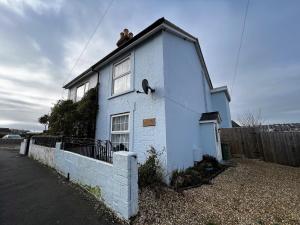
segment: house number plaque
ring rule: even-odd
[[[143,127],[154,126],[156,125],[156,119],[154,118],[150,118],[148,119],[143,119]]]

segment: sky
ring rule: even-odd
[[[236,120],[247,112],[261,112],[263,118],[266,123],[279,123],[300,122],[300,8],[300,0],[250,0],[236,76],[234,76],[246,8],[247,0],[213,0],[159,1],[109,0],[105,1],[95,0],[82,1],[78,0],[54,0],[50,1],[34,0],[0,0],[0,127],[27,129],[35,131],[42,130],[43,126],[38,123],[38,119],[41,115],[49,113],[52,106],[60,99],[67,97],[61,86],[66,83],[116,48],[116,42],[119,38],[119,34],[125,27],[135,34],[139,32],[161,17],[165,18],[198,38],[200,43],[210,76],[214,87],[225,85],[229,87],[232,100],[230,104],[232,118]],[[102,22],[75,67],[72,69],[82,50],[94,31],[98,22],[102,18]]]

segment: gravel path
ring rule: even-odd
[[[257,160],[250,160],[239,160],[237,167],[230,168],[221,174],[213,180],[213,185],[206,185],[185,191],[181,194],[168,189],[164,189],[158,198],[152,190],[143,190],[140,194],[140,201],[139,205],[140,213],[133,224],[176,224],[231,225],[235,224],[242,225],[246,224],[267,225],[288,225],[300,225],[300,168],[289,167],[265,162]]]

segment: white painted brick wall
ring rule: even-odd
[[[26,147],[26,145],[27,139],[24,139],[20,146],[20,152],[18,152],[22,155],[25,155]]]
[[[33,142],[31,139],[30,144],[29,151],[28,155],[36,160],[37,160],[44,164],[53,168],[54,168],[54,156],[55,148],[53,148],[37,145],[33,144]]]
[[[57,143],[55,154],[55,166],[56,170],[65,176],[69,175],[71,180],[82,185],[87,185],[93,188],[98,187],[101,191],[100,199],[119,216],[124,219],[128,219],[137,214],[138,208],[138,191],[137,158],[136,153],[130,152],[115,152],[113,155],[113,164],[108,163],[90,158],[81,155],[66,151],[60,149],[60,143]]]
[[[101,192],[100,196],[96,196],[101,200],[119,216],[123,219],[128,219],[138,213],[138,177],[137,154],[132,152],[113,152],[113,162],[112,164],[70,152],[61,149],[61,143],[56,143],[56,148],[52,148],[36,145],[31,142],[29,150],[29,156],[51,167],[55,168],[58,172],[67,177],[69,173],[70,180],[83,186],[87,186],[92,189],[99,188]]]

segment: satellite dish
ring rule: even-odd
[[[149,89],[151,92],[152,93],[156,91],[150,87],[147,79],[143,79],[142,83],[142,87],[145,94],[148,94]]]
[[[142,87],[144,91],[144,93],[148,94],[149,84],[147,79],[143,79],[142,83]]]
[[[141,93],[148,94],[148,93],[150,89],[151,93],[155,92],[155,89],[153,89],[150,87],[147,79],[143,79],[142,83],[142,87],[144,92],[142,92],[138,90],[135,92],[139,94]]]

